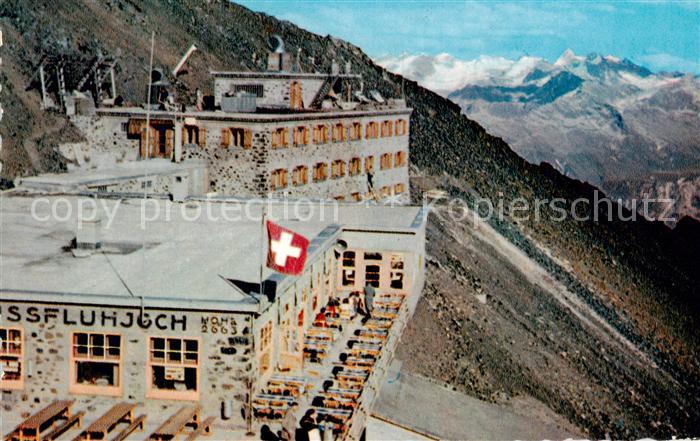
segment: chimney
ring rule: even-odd
[[[76,232],[74,255],[78,257],[90,254],[91,251],[100,249],[102,245],[101,236],[101,232],[102,224],[100,216],[96,213],[94,209],[89,210],[85,210],[78,216]]]

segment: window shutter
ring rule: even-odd
[[[165,135],[166,157],[170,158],[172,155],[173,146],[174,130],[167,129],[165,132]]]
[[[245,129],[244,134],[244,148],[248,149],[252,147],[252,130],[248,129]]]
[[[198,145],[203,148],[206,147],[206,128],[202,127],[199,127],[199,132]]]
[[[145,128],[145,120],[132,118],[133,119],[129,119],[127,130],[128,135],[133,136],[140,135],[140,134],[142,130],[144,126]]]
[[[140,156],[143,160],[144,159],[148,157],[148,147],[146,143],[147,133],[147,129],[145,125],[141,127],[140,138]]]

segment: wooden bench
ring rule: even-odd
[[[363,387],[363,383],[361,383],[354,381],[347,381],[340,379],[335,378],[335,380],[340,389],[345,389],[354,390],[358,392],[358,394],[362,392]]]
[[[160,427],[150,435],[149,440],[171,440],[175,438],[184,431],[187,426],[192,426],[195,430],[199,428],[200,424],[200,405],[194,405],[192,406],[183,406],[166,420]]]
[[[199,437],[200,435],[209,436],[212,434],[212,430],[211,425],[212,427],[214,420],[215,422],[215,417],[208,417],[201,423],[199,428],[191,433],[189,435],[184,441],[193,441]]]
[[[137,417],[123,430],[114,438],[110,441],[123,441],[136,430],[143,431],[145,426],[146,415],[142,414]]]
[[[21,441],[30,440],[39,441],[41,437],[42,432],[53,427],[58,420],[67,420],[71,419],[71,413],[70,409],[75,400],[56,400],[51,403],[22,422],[10,433],[5,438],[5,440],[12,441],[16,440]],[[80,417],[77,421],[80,422]]]
[[[133,421],[133,410],[136,406],[136,404],[122,402],[114,405],[96,420],[89,425],[81,434],[76,437],[73,441],[88,440],[105,440],[110,432],[111,433],[118,424],[125,422],[129,424]]]
[[[309,328],[306,332],[306,337],[312,336],[329,340],[334,340],[334,334],[332,330],[325,328]]]
[[[365,325],[366,328],[371,330],[375,330],[379,329],[383,330],[387,330],[392,327],[392,322],[388,321],[383,321],[378,319],[376,320],[372,320],[367,322]]]
[[[300,395],[300,391],[299,388],[295,387],[276,385],[271,385],[269,384],[261,389],[261,393],[267,395],[276,395],[283,396],[296,397]],[[287,392],[287,394],[284,393]]]
[[[84,411],[80,411],[65,420],[64,422],[42,437],[42,440],[54,440],[70,429],[72,426],[77,425],[77,427],[80,427],[82,423],[82,419],[85,413]]]
[[[361,390],[352,389],[330,388],[324,393],[333,394],[335,394],[346,397],[355,399],[359,397]]]
[[[270,378],[269,382],[281,382],[285,384],[296,384],[300,386],[306,385],[307,381],[304,377],[297,376],[285,375],[275,374]]]
[[[287,397],[275,396],[262,396],[258,395],[254,397],[254,404],[262,406],[271,406],[269,405],[278,406],[283,406],[287,407],[291,405],[297,401],[292,398]]]

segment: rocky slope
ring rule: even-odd
[[[697,76],[674,73],[654,73],[628,60],[594,54],[579,56],[568,50],[552,65],[540,58],[524,57],[516,61],[485,57],[468,63],[445,56],[405,56],[401,58],[385,58],[377,61],[398,73],[404,73],[429,87],[433,87],[461,106],[465,114],[482,124],[489,132],[502,137],[522,156],[535,164],[546,160],[564,174],[601,187],[628,201],[640,195],[636,188],[638,181],[657,180],[659,175],[690,170],[697,174],[700,168],[700,80]],[[681,215],[697,215],[697,211],[680,201],[674,211]],[[671,197],[684,198],[683,192],[670,192]],[[659,216],[663,211],[656,208],[650,215]],[[441,77],[448,75],[450,82],[441,82]],[[675,191],[676,185],[665,186]],[[613,181],[619,184],[608,186]]]
[[[547,204],[528,220],[516,220],[510,211],[490,225],[575,296],[577,302],[604,319],[606,328],[628,341],[632,348],[611,343],[544,291],[522,281],[521,272],[502,257],[494,258],[492,246],[472,239],[470,230],[456,223],[431,217],[429,231],[429,278],[425,296],[403,344],[403,357],[413,359],[412,369],[451,384],[455,389],[496,402],[520,395],[538,398],[592,437],[635,438],[645,436],[697,435],[700,424],[700,337],[697,332],[699,278],[693,266],[700,249],[697,225],[687,222],[675,230],[650,222],[603,221],[560,219]],[[4,30],[2,102],[7,113],[0,127],[4,142],[2,176],[7,177],[62,168],[54,147],[57,142],[76,135],[62,116],[40,111],[37,90],[29,88],[41,55],[55,52],[87,61],[99,51],[119,57],[118,91],[128,102],[142,101],[151,30],[156,30],[155,65],[173,66],[192,42],[201,49],[190,61],[189,72],[180,86],[183,94],[192,94],[196,86],[209,90],[208,69],[262,69],[267,37],[274,33],[281,35],[290,53],[300,48],[305,69],[329,70],[332,58],[351,61],[353,70],[363,74],[366,88],[377,88],[383,96],[399,96],[403,80],[373,63],[359,48],[328,36],[316,36],[293,25],[224,1],[112,0],[107,1],[69,0],[50,5],[40,1],[8,0],[0,3],[0,25]],[[576,198],[593,199],[593,187],[565,177],[548,165],[534,166],[515,154],[504,141],[488,134],[480,125],[462,115],[460,107],[411,81],[404,81],[405,96],[412,108],[411,155],[414,197],[420,202],[424,190],[443,189],[451,196],[472,205],[481,198],[506,205],[520,197],[528,201],[559,198],[568,209]],[[487,296],[487,306],[476,306],[473,293]],[[657,367],[643,366],[634,358],[641,355]],[[308,65],[311,56],[318,65]]]

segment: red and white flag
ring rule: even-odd
[[[269,240],[269,250],[267,260],[267,266],[275,271],[286,274],[297,275],[303,272],[306,259],[309,240],[305,237],[278,225],[270,221],[267,221],[267,228]]]

